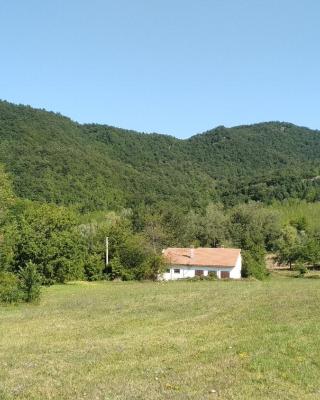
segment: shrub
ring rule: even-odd
[[[304,263],[300,262],[295,265],[294,269],[299,272],[298,278],[299,277],[304,277],[305,273],[306,275],[307,269],[307,268]]]
[[[20,269],[19,273],[20,283],[20,288],[23,294],[23,299],[27,302],[33,302],[39,299],[40,297],[41,279],[41,275],[38,273],[36,265],[31,261],[27,263],[26,268]]]
[[[143,279],[149,279],[155,281],[158,279],[159,275],[160,275],[165,271],[166,267],[166,263],[163,257],[159,255],[152,254],[152,255],[147,258],[145,262],[141,265],[140,272],[138,278]]]
[[[17,276],[12,273],[6,272],[0,272],[0,302],[10,303],[14,303],[18,302],[21,298],[21,293],[18,285],[19,281],[17,277]]]
[[[217,274],[217,273],[213,271],[209,271],[208,274],[208,276],[206,278],[209,280],[216,280],[218,279]]]
[[[242,276],[245,277],[253,277],[259,280],[263,280],[268,274],[266,267],[264,255],[264,253],[259,251],[259,249],[256,250],[258,251],[245,251],[243,255],[243,261]]]
[[[210,271],[207,276],[201,275],[196,275],[192,277],[184,278],[182,278],[182,280],[194,282],[201,281],[213,281],[218,280],[218,278],[216,272]]]
[[[95,254],[88,256],[88,257],[84,265],[84,270],[86,278],[89,281],[95,281],[103,279],[103,273],[105,266],[103,260],[102,260],[100,255]]]
[[[109,274],[111,279],[120,279],[124,281],[132,280],[135,279],[135,271],[131,268],[125,268],[122,264],[120,259],[119,256],[116,256],[111,260],[109,268],[111,272]]]

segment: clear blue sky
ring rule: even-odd
[[[80,122],[97,122],[148,132],[154,131],[184,137],[221,125],[229,126],[271,120],[287,121],[314,128],[320,128],[320,0],[70,0],[2,0],[0,6],[0,98],[17,103],[21,103],[60,112]]]

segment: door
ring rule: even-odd
[[[221,277],[221,279],[225,279],[230,278],[230,272],[228,271],[221,271],[220,275]]]

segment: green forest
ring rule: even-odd
[[[166,246],[205,246],[209,247],[232,246],[241,247],[244,258],[243,275],[262,279],[267,276],[265,255],[272,252],[278,262],[296,270],[303,276],[307,268],[317,268],[320,263],[320,132],[282,122],[271,122],[231,128],[219,127],[183,140],[166,135],[140,133],[104,125],[90,124],[81,125],[59,114],[1,101],[0,107],[0,301],[32,300],[37,297],[39,285],[78,279],[96,280],[105,279],[156,279],[158,274],[165,266],[160,252]],[[105,237],[109,237],[110,263],[105,265]]]

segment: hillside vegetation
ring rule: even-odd
[[[300,201],[295,199],[279,202],[274,202],[272,205],[272,209],[278,211],[282,224],[287,225],[296,221],[304,221],[305,225],[312,231],[320,231],[320,202],[316,202],[312,203],[304,201]]]
[[[276,254],[278,262],[298,269],[303,276],[308,268],[318,268],[320,264],[320,221],[317,217],[320,194],[320,133],[285,123],[268,123],[227,129],[223,126],[183,141],[166,135],[139,133],[101,125],[80,125],[63,116],[29,107],[0,102],[0,301],[13,302],[36,299],[40,292],[39,283],[50,285],[78,279],[96,280],[109,279],[133,280],[156,279],[165,267],[161,251],[166,247],[241,247],[244,262],[242,272],[244,277],[252,276],[263,280],[267,275],[265,260],[266,251]],[[109,265],[105,263],[105,237],[109,237]],[[35,284],[33,290],[29,284],[32,280]]]
[[[320,133],[286,123],[268,123],[230,128],[220,127],[183,141],[166,135],[139,133],[102,125],[80,125],[63,116],[29,107],[0,102],[0,161],[11,174],[16,195],[24,198],[67,205],[77,205],[81,210],[114,209],[118,210],[124,207],[133,207],[137,204],[177,204],[183,209],[204,207],[209,201],[222,201],[229,206],[251,199],[265,202],[295,197],[312,201],[320,199],[320,166]]]

